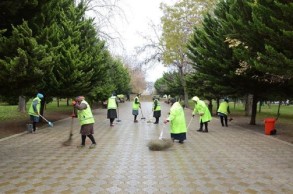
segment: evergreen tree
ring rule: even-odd
[[[12,96],[16,98],[19,96],[31,96],[33,92],[34,96],[39,90],[39,87],[42,83],[42,78],[45,77],[49,69],[49,66],[51,62],[51,57],[46,54],[46,46],[40,45],[32,35],[32,31],[29,27],[25,20],[22,24],[12,28],[12,32],[11,36],[7,37],[0,35],[0,52],[3,57],[0,58],[0,78],[1,96]]]
[[[290,74],[292,53],[286,51],[289,46],[285,46],[284,52],[273,54],[272,49],[269,45],[279,45],[279,47],[273,47],[282,50],[280,45],[291,41],[290,34],[291,27],[289,17],[282,17],[280,13],[289,13],[290,7],[292,10],[292,5],[285,6],[285,4],[277,3],[279,1],[255,1],[227,0],[219,3],[215,9],[213,19],[211,20],[205,20],[203,29],[195,30],[194,37],[190,44],[189,49],[192,54],[190,56],[194,63],[195,68],[202,74],[196,77],[205,78],[213,83],[217,83],[221,85],[229,84],[238,94],[253,94],[253,105],[250,124],[255,124],[256,108],[257,100],[273,92],[280,93],[285,86],[284,81],[278,82],[272,82],[269,78],[273,78],[272,73],[279,74],[280,70],[274,71],[275,68],[280,69],[276,62],[278,59],[282,59]],[[269,26],[274,26],[280,30],[279,32],[274,29],[267,33],[269,31],[261,21],[268,22]],[[266,63],[262,63],[265,59],[272,64],[275,60],[275,66],[271,65],[266,69]],[[279,34],[280,36],[269,39],[270,32]],[[217,24],[208,28],[209,23],[214,20]],[[273,9],[273,4],[278,5],[279,9]],[[215,62],[218,64],[213,68],[211,61]],[[279,22],[273,19],[273,14],[277,18],[279,18]],[[221,72],[223,76],[217,75],[217,72]],[[280,31],[287,34],[285,37]],[[281,76],[288,77],[286,73]],[[281,24],[287,27],[281,28]],[[221,57],[219,53],[225,53]],[[272,24],[273,20],[277,24]],[[272,19],[271,23],[268,18]],[[228,45],[223,45],[223,42]]]

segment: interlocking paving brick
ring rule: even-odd
[[[133,123],[133,117],[131,113],[131,103],[126,102],[119,105],[121,122],[116,123],[114,127],[109,127],[109,122],[106,118],[106,109],[100,109],[93,111],[96,119],[94,136],[97,142],[97,148],[89,150],[90,141],[86,139],[86,147],[80,150],[76,147],[80,142],[79,126],[78,121],[74,121],[74,133],[71,146],[63,147],[61,143],[68,139],[71,118],[56,122],[53,128],[44,128],[35,134],[22,134],[9,139],[0,140],[0,193],[72,193],[76,194],[103,193],[140,193],[152,194],[175,193],[209,194],[228,193],[232,194],[245,193],[282,193],[289,194],[293,193],[293,145],[231,124],[228,128],[222,128],[218,119],[214,118],[209,124],[209,134],[195,132],[199,125],[197,119],[193,119],[187,138],[183,145],[175,142],[173,147],[165,151],[150,151],[146,146],[148,141],[159,137],[161,130],[164,130],[164,137],[169,138],[168,126],[161,123],[167,117],[169,106],[162,103],[162,117],[159,125],[155,125],[139,118],[139,123]],[[145,110],[151,110],[151,102],[141,102]],[[186,120],[190,121],[191,111],[186,109]]]

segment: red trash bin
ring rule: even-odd
[[[274,118],[266,118],[265,121],[265,134],[267,135],[269,135],[273,134],[271,133],[274,129],[275,131],[275,125],[276,119]]]

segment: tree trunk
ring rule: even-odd
[[[215,115],[213,113],[213,108],[212,99],[208,99],[209,101],[208,107],[210,111],[211,115]]]
[[[184,93],[184,104],[185,108],[188,108],[189,107],[188,98],[188,94],[187,90],[186,81],[184,76],[183,69],[182,67],[179,67],[179,72],[181,83],[183,87]]]
[[[19,112],[25,113],[26,111],[26,101],[24,96],[19,96],[19,100],[18,107]]]
[[[259,111],[257,112],[261,113],[261,108],[263,104],[262,100],[261,102],[260,100],[259,107]]]
[[[216,100],[217,107],[216,110],[218,110],[220,103],[220,99],[218,97]]]
[[[279,118],[280,114],[280,110],[282,102],[283,101],[279,101],[279,103],[277,113],[277,120]]]
[[[256,125],[256,120],[257,106],[258,98],[254,93],[252,100],[252,109],[251,116],[250,125]]]
[[[245,116],[251,116],[252,112],[253,100],[253,96],[254,95],[250,94],[248,96],[247,94],[245,105]]]

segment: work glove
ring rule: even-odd
[[[193,113],[192,115],[193,119],[195,115]]]
[[[205,114],[203,113],[199,113],[200,116],[203,116]]]

